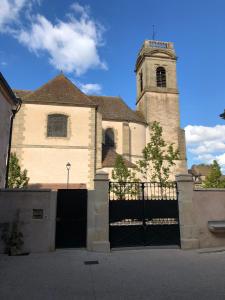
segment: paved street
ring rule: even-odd
[[[96,299],[100,300],[109,299],[164,299],[168,300],[183,299],[225,300],[225,252],[200,253],[199,251],[184,251],[177,249],[147,249],[114,251],[108,254],[87,252],[86,250],[69,250],[59,250],[53,253],[39,254],[32,254],[28,256],[11,257],[0,255],[0,300],[21,299],[43,300],[72,299]],[[97,260],[100,264],[86,265],[83,262]]]

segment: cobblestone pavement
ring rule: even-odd
[[[100,300],[109,299],[157,299],[173,300],[180,299],[225,300],[225,252],[214,252],[184,251],[177,249],[146,249],[113,251],[109,253],[92,253],[85,250],[59,250],[53,253],[37,254],[32,254],[28,256],[10,257],[0,254],[0,300],[20,299],[24,300],[29,299],[53,300],[62,299],[96,299]],[[87,265],[83,262],[97,260],[98,264]]]

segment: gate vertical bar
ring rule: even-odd
[[[146,236],[145,232],[146,228],[145,211],[145,183],[141,183],[142,195],[143,212],[142,216],[143,232],[143,243],[145,246],[146,242]]]

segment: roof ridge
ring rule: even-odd
[[[25,98],[28,96],[29,96],[34,93],[42,89],[44,86],[49,85],[57,78],[62,77],[66,79],[68,78],[63,74],[61,73],[57,75],[56,76],[45,83],[41,85],[41,86],[34,90],[33,90],[31,94],[27,95],[26,94]]]
[[[48,104],[46,103],[53,104],[53,103],[60,104],[64,104],[84,106],[96,106],[93,100],[84,93],[68,78],[64,74],[60,73],[60,74],[51,79],[33,91],[32,91],[26,95],[24,95],[23,100],[28,102],[29,100],[33,103],[41,103]]]
[[[107,97],[114,98],[118,98],[123,99],[119,96],[115,96],[101,95],[87,95],[90,97]]]

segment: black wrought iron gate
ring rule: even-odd
[[[110,182],[109,191],[109,231],[111,247],[124,247],[143,245],[147,246],[154,245],[180,245],[179,215],[178,210],[178,196],[176,182],[167,183],[163,185],[151,182],[139,183],[129,182],[131,183],[125,183]]]
[[[62,189],[58,190],[57,197],[57,207],[56,230],[56,248],[62,248],[85,247],[86,245],[87,219],[87,189]]]

